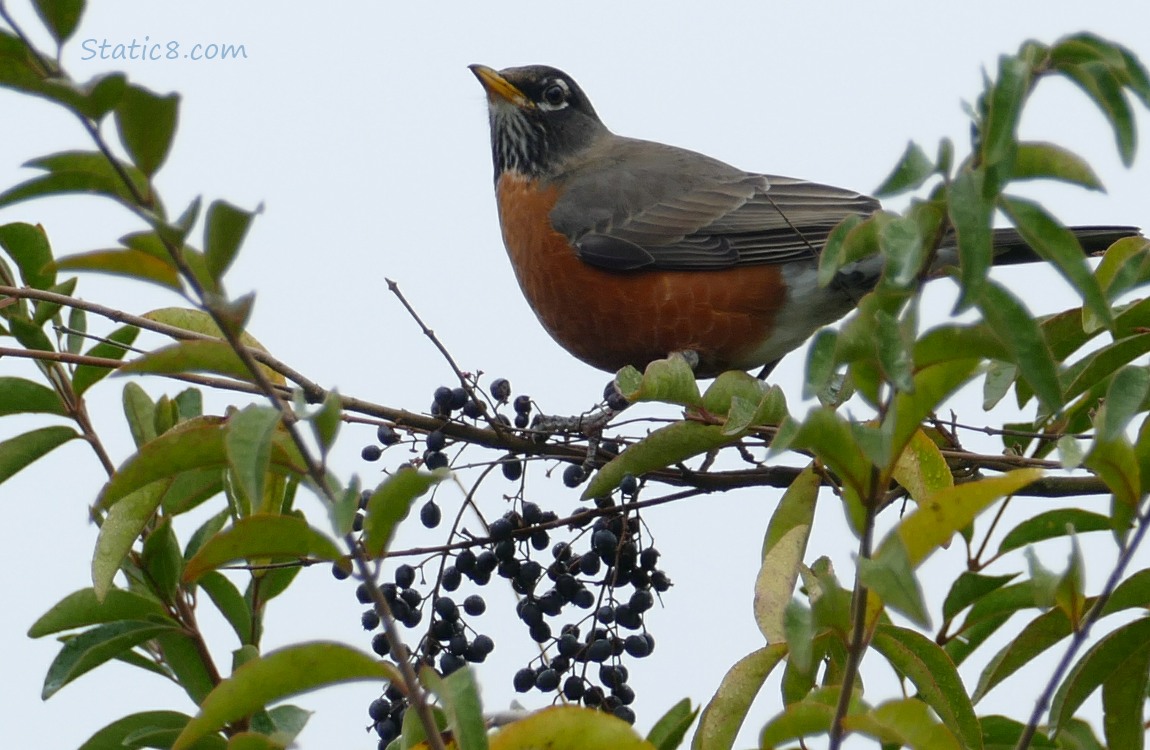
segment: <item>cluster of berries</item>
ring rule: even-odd
[[[482,663],[495,648],[494,640],[471,624],[488,609],[481,593],[458,594],[463,587],[480,588],[502,578],[518,595],[515,613],[541,654],[513,675],[513,686],[518,692],[539,691],[609,712],[632,723],[635,719],[627,659],[642,659],[652,652],[656,643],[644,621],[657,596],[672,585],[666,573],[658,567],[659,552],[644,540],[639,520],[609,496],[595,500],[600,513],[592,523],[585,515],[579,523],[561,524],[557,514],[523,498],[524,460],[510,453],[499,460],[504,478],[520,484],[514,508],[488,524],[487,537],[467,547],[442,552],[441,572],[421,591],[417,586],[418,569],[406,563],[395,568],[393,581],[380,586],[396,621],[408,630],[420,629],[412,661],[436,667],[445,676],[469,664]],[[530,422],[533,405],[529,396],[512,397],[509,381],[497,378],[487,386],[496,421],[524,430]],[[368,707],[382,749],[399,733],[407,702],[394,685]],[[487,418],[487,406],[464,389],[443,386],[435,389],[431,413],[448,421],[457,413],[471,420]],[[443,430],[433,430],[414,445],[422,452],[422,465],[430,470],[448,464],[449,439]],[[377,461],[385,448],[402,441],[396,429],[384,423],[377,431],[378,442],[363,449],[364,460]],[[439,528],[444,514],[433,497],[422,504],[418,515],[425,528]],[[372,649],[383,658],[396,658],[385,632],[373,635]],[[627,475],[617,491],[623,500],[634,500],[641,486],[637,478]],[[563,474],[564,485],[575,487],[587,477],[582,465],[570,465]],[[378,615],[371,608],[363,613],[363,626],[371,632],[379,627]],[[618,445],[609,439],[600,444],[601,451],[618,452]],[[362,603],[370,603],[365,585],[356,591]],[[513,421],[499,410],[510,404]],[[565,538],[552,541],[557,532]]]

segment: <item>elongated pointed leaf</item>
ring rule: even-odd
[[[1089,164],[1079,156],[1055,144],[1042,142],[1024,142],[1018,144],[1013,170],[1014,180],[1035,179],[1052,179],[1059,180],[1094,190],[1103,190],[1103,185]]]
[[[32,430],[4,441],[0,442],[0,484],[21,470],[61,445],[79,436],[73,428],[62,426],[52,426]]]
[[[990,93],[989,111],[982,135],[982,161],[990,168],[1005,162],[1013,163],[1016,140],[1016,131],[1025,99],[1029,91],[1031,71],[1028,65],[1018,58],[1004,55],[999,58],[998,76]]]
[[[756,580],[753,607],[758,628],[770,645],[785,642],[784,624],[787,606],[791,600],[811,530],[821,480],[812,467],[807,467],[792,483],[784,494],[770,520],[763,545],[762,563]]]
[[[1086,262],[1081,246],[1072,232],[1060,224],[1041,206],[1034,202],[1002,195],[998,203],[1010,219],[1028,245],[1044,258],[1052,263],[1082,296],[1086,306],[1103,326],[1112,330],[1113,320],[1110,307],[1102,292],[1097,279]]]
[[[179,94],[161,96],[140,86],[131,85],[126,88],[115,112],[120,139],[135,165],[147,176],[152,176],[164,162],[170,149],[178,118]]]
[[[1121,627],[1104,636],[1078,660],[1065,679],[1052,700],[1050,711],[1050,723],[1056,729],[1061,728],[1074,714],[1086,699],[1107,681],[1123,673],[1133,663],[1142,663],[1150,646],[1150,618],[1144,617]],[[1139,700],[1144,697],[1146,691],[1143,687]]]
[[[210,205],[207,211],[204,242],[206,268],[215,280],[220,280],[233,261],[255,214],[218,199]]]
[[[533,713],[525,718],[504,726],[490,740],[490,750],[535,750],[541,748],[552,750],[654,750],[652,745],[645,740],[626,722],[610,714],[578,706],[552,706]]]
[[[119,621],[96,626],[68,640],[50,666],[42,690],[41,698],[46,700],[66,685],[80,676],[124,652],[155,637],[166,630],[170,630],[173,626],[139,621]]]
[[[137,195],[148,201],[151,197],[146,177],[131,164],[119,163],[120,173],[114,169],[103,154],[96,152],[63,152],[29,161],[26,166],[46,170],[47,174],[32,178],[0,194],[0,208],[34,198],[61,194],[86,193],[101,195],[117,201],[126,206],[137,205]],[[121,172],[128,176],[132,189],[120,177]]]
[[[380,681],[400,678],[395,669],[366,654],[338,643],[312,642],[287,647],[270,653],[246,663],[218,685],[202,702],[199,714],[190,721],[172,746],[172,750],[188,750],[197,739],[219,730],[227,723],[248,715],[275,701],[332,684],[361,680]]]
[[[657,750],[677,750],[681,745],[687,730],[699,714],[700,708],[692,708],[690,699],[684,698],[669,709],[652,727],[647,736],[647,741]]]
[[[844,718],[843,725],[849,730],[872,737],[888,746],[910,748],[914,750],[964,750],[958,739],[945,725],[939,725],[923,702],[915,699],[902,699],[885,703],[868,712],[861,712]]]
[[[943,615],[948,621],[968,606],[1005,585],[1015,578],[1018,574],[1012,574],[1000,576],[987,576],[965,571],[954,581],[943,605]]]
[[[60,270],[95,271],[155,283],[166,288],[176,291],[182,290],[182,283],[177,270],[171,262],[140,251],[128,249],[110,249],[93,251],[61,257],[54,266]]]
[[[85,5],[85,0],[35,0],[34,6],[38,15],[49,29],[57,44],[61,44],[69,39],[73,34],[81,18]]]
[[[131,325],[118,328],[88,350],[86,356],[120,360],[125,356],[136,339],[140,330],[136,327]],[[106,377],[113,371],[109,368],[83,364],[76,367],[73,377],[73,389],[78,395],[82,395],[93,385]]]
[[[1132,164],[1136,148],[1136,134],[1133,114],[1122,90],[1122,84],[1107,65],[1101,62],[1089,61],[1074,65],[1067,65],[1061,68],[1064,74],[1081,88],[1094,102],[1109,121],[1114,132],[1117,148],[1124,165],[1128,167]]]
[[[305,520],[299,517],[259,514],[240,519],[230,528],[209,539],[187,563],[182,578],[185,583],[194,582],[205,573],[237,560],[262,558],[313,559],[335,560],[342,556],[340,548],[324,534],[309,526]]]
[[[121,589],[112,589],[101,603],[93,588],[85,588],[72,593],[59,602],[37,620],[28,631],[28,637],[37,638],[58,632],[121,620],[150,621],[166,621],[170,618],[162,604],[157,600],[139,593]]]
[[[986,175],[982,170],[961,172],[950,187],[949,215],[956,234],[960,263],[960,297],[956,305],[955,313],[966,310],[981,297],[993,256],[991,225],[993,203],[984,195]]]
[[[261,506],[263,500],[265,481],[270,464],[272,443],[281,418],[281,413],[272,407],[252,404],[232,415],[228,421],[225,443],[228,460],[241,492],[247,503],[248,512]]]
[[[253,381],[253,376],[229,344],[222,341],[193,340],[179,342],[145,354],[122,365],[118,372],[124,374],[146,373],[175,374],[202,372],[218,374],[244,381]]]
[[[367,504],[367,512],[364,523],[364,544],[369,556],[378,556],[386,551],[398,525],[407,515],[413,502],[428,491],[431,487],[449,477],[451,473],[445,469],[438,469],[433,472],[421,472],[411,468],[403,468],[388,478],[374,491]]]
[[[470,668],[465,668],[456,671],[443,679],[429,669],[425,674],[431,687],[439,698],[449,718],[450,727],[459,750],[487,750],[488,743],[478,685]]]
[[[0,377],[0,416],[24,413],[43,413],[64,416],[67,412],[55,391],[43,385],[18,377]]]
[[[716,692],[703,710],[699,720],[699,726],[692,742],[692,750],[727,750],[731,748],[752,704],[766,679],[787,654],[786,646],[780,643],[762,648],[742,658],[728,670]]]
[[[935,165],[917,143],[911,141],[897,163],[893,171],[874,192],[875,196],[881,198],[890,197],[918,187],[935,171]]]
[[[1080,534],[1085,532],[1110,530],[1110,522],[1107,516],[1075,508],[1065,508],[1043,512],[1024,521],[1011,530],[1001,541],[998,550],[998,555],[1044,540],[1064,536],[1070,533]]]
[[[56,284],[56,274],[52,264],[53,257],[51,248],[44,230],[41,226],[18,222],[0,226],[0,245],[15,261],[25,284],[33,288],[44,290],[49,289]]]
[[[680,421],[655,430],[602,467],[592,478],[582,496],[585,500],[612,492],[627,473],[638,477],[650,471],[657,470],[736,441],[738,436],[727,435],[721,425],[702,424],[694,421]]]
[[[93,586],[98,600],[102,600],[111,588],[113,579],[134,544],[153,517],[163,496],[163,488],[159,482],[146,485],[124,496],[109,510],[101,527],[93,556],[91,567]]]
[[[1146,741],[1145,705],[1150,672],[1150,644],[1143,644],[1127,658],[1102,685],[1103,723],[1104,733],[1109,747],[1130,750],[1143,750]]]
[[[1038,397],[1044,409],[1051,413],[1058,411],[1062,404],[1062,390],[1059,382],[1057,366],[1033,316],[1015,296],[993,281],[983,285],[981,297],[978,301],[979,309],[990,327],[1011,353],[1011,361],[1018,365],[1020,373]]]

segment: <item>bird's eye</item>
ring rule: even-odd
[[[543,101],[549,105],[558,107],[566,100],[567,91],[565,87],[558,83],[554,83],[545,88],[542,94]]]

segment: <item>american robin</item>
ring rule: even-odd
[[[474,64],[470,68],[487,92],[498,209],[504,242],[523,293],[546,330],[564,348],[587,364],[612,372],[628,364],[640,368],[673,352],[694,352],[698,377],[710,377],[728,369],[770,368],[785,354],[802,345],[816,330],[845,316],[880,277],[881,259],[874,257],[847,267],[832,284],[820,288],[816,280],[817,256],[833,228],[851,214],[870,215],[881,207],[876,199],[856,192],[797,179],[746,172],[699,153],[667,145],[615,135],[603,124],[586,95],[570,76],[550,66],[528,66],[500,70]],[[1076,229],[1088,249],[1102,248],[1137,231],[1119,226]],[[1004,248],[1022,244],[1016,232],[999,229],[994,242]]]

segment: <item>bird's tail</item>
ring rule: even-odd
[[[994,265],[1006,265],[1035,262],[1039,262],[1043,259],[1025,242],[1017,230],[1009,228],[993,230]],[[1138,227],[1124,226],[1083,226],[1081,227],[1069,227],[1087,255],[1103,252],[1115,242],[1126,237],[1140,236],[1141,231]]]

